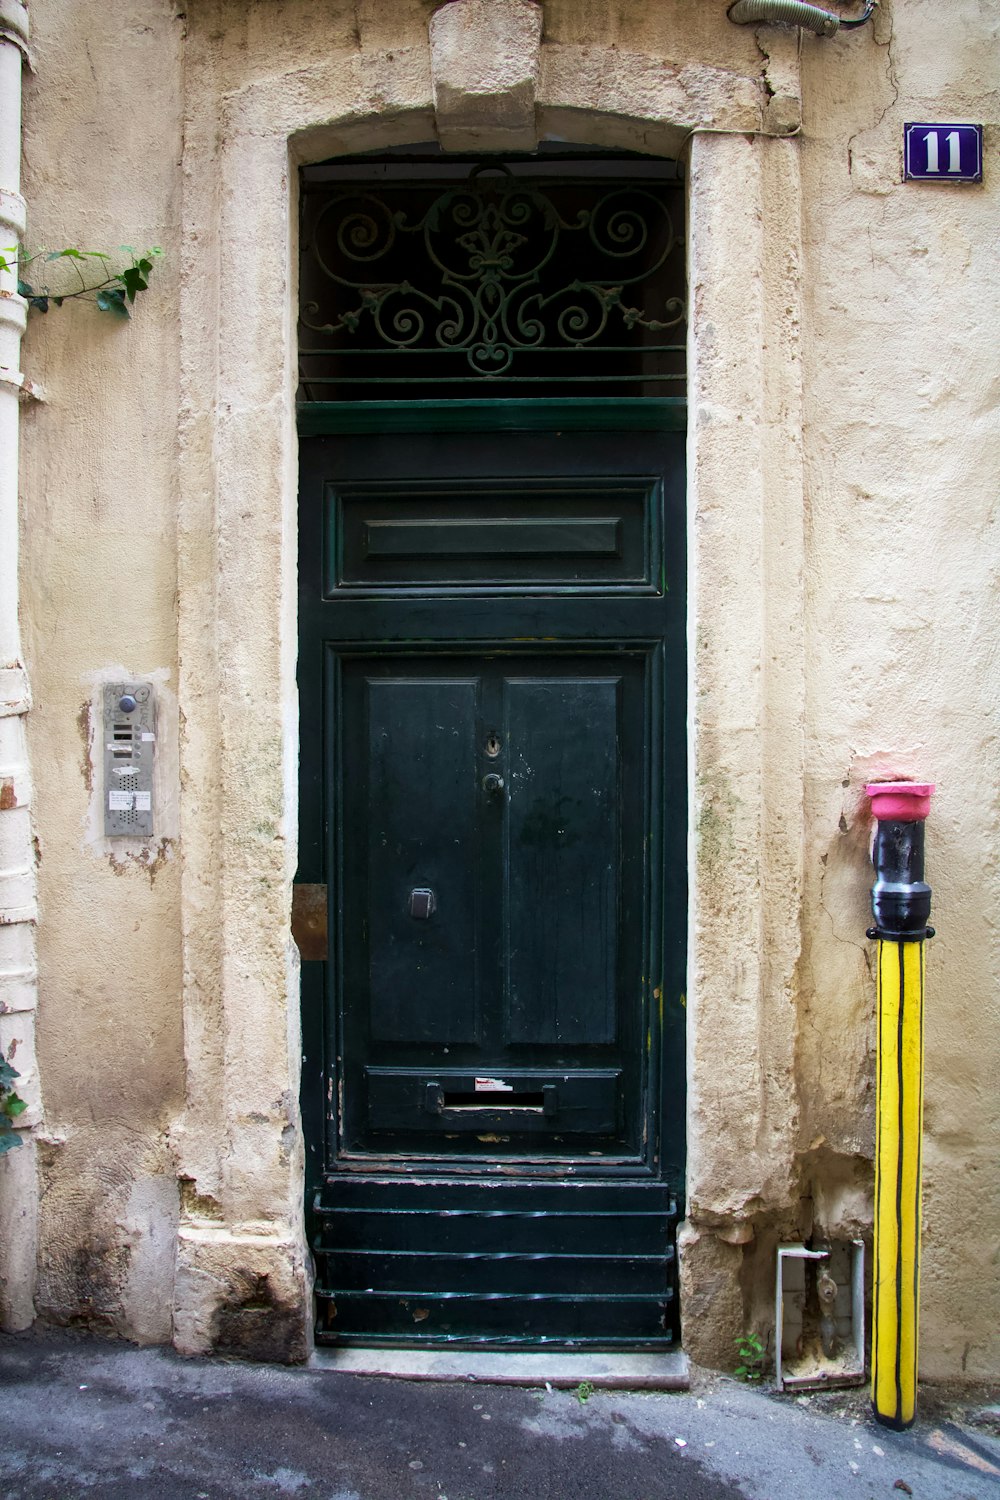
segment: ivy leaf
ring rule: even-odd
[[[0,271],[17,276],[18,291],[34,312],[47,313],[51,304],[60,307],[68,300],[81,297],[94,302],[100,311],[113,314],[117,318],[129,319],[129,305],[134,303],[138,293],[148,288],[155,257],[162,255],[162,250],[156,246],[138,253],[132,245],[119,247],[131,260],[122,269],[119,257],[104,251],[83,250],[71,245],[47,253],[42,249],[30,254],[14,246],[0,246]],[[55,295],[47,287],[38,289],[17,273],[26,272],[33,260],[42,263],[56,262],[67,258],[76,264],[80,287],[65,288]],[[101,275],[89,274],[78,264],[95,259],[101,266]]]
[[[147,289],[148,283],[139,267],[135,265],[122,271],[121,278],[129,301],[134,302],[136,296],[139,291]]]
[[[4,1100],[3,1107],[3,1111],[9,1118],[14,1119],[21,1115],[28,1108],[27,1103],[16,1094],[11,1094]]]
[[[103,289],[97,292],[96,297],[97,306],[101,311],[110,312],[117,316],[126,318],[130,317],[125,300],[126,294],[124,289],[112,287]]]
[[[11,1083],[20,1076],[19,1072],[0,1054],[0,1090],[8,1088]]]
[[[14,1131],[0,1124],[0,1158],[9,1151],[23,1144],[22,1138]]]

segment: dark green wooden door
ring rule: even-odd
[[[302,882],[328,888],[327,962],[303,963],[307,1008],[306,1081],[323,1336],[659,1342],[674,1332],[673,1228],[681,1167],[684,860],[683,538],[679,433],[427,433],[316,438],[304,442],[301,535]]]

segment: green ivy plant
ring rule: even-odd
[[[129,309],[139,293],[146,290],[156,260],[163,254],[159,246],[138,253],[132,246],[121,246],[117,256],[101,251],[85,251],[72,246],[52,251],[39,250],[30,252],[12,246],[0,251],[0,271],[16,275],[18,292],[33,310],[46,314],[51,304],[60,308],[67,300],[91,301],[101,311],[126,320],[130,315]],[[50,265],[61,273],[57,286],[50,286],[44,278]]]
[[[0,1053],[0,1156],[22,1144],[22,1139],[13,1128],[13,1123],[26,1109],[28,1104],[15,1092],[14,1083],[20,1076],[9,1060]]]
[[[739,1362],[734,1373],[748,1383],[758,1382],[762,1379],[763,1367],[766,1351],[763,1343],[756,1333],[751,1332],[741,1335],[734,1341]]]

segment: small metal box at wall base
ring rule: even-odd
[[[802,1245],[779,1245],[777,1256],[775,1322],[776,1384],[779,1390],[812,1390],[827,1387],[859,1385],[864,1381],[865,1362],[864,1323],[864,1245],[862,1240],[832,1242],[827,1249],[811,1250]],[[822,1312],[816,1293],[817,1277],[824,1276],[835,1295],[827,1311],[828,1321],[824,1337]]]
[[[103,703],[104,756],[104,830],[106,836],[148,836],[153,834],[153,772],[156,737],[154,691],[148,682],[123,682],[105,685]]]

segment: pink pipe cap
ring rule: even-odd
[[[935,784],[910,782],[869,783],[865,789],[871,800],[874,817],[880,821],[904,821],[913,822],[925,820],[929,814],[931,797],[936,789]]]

